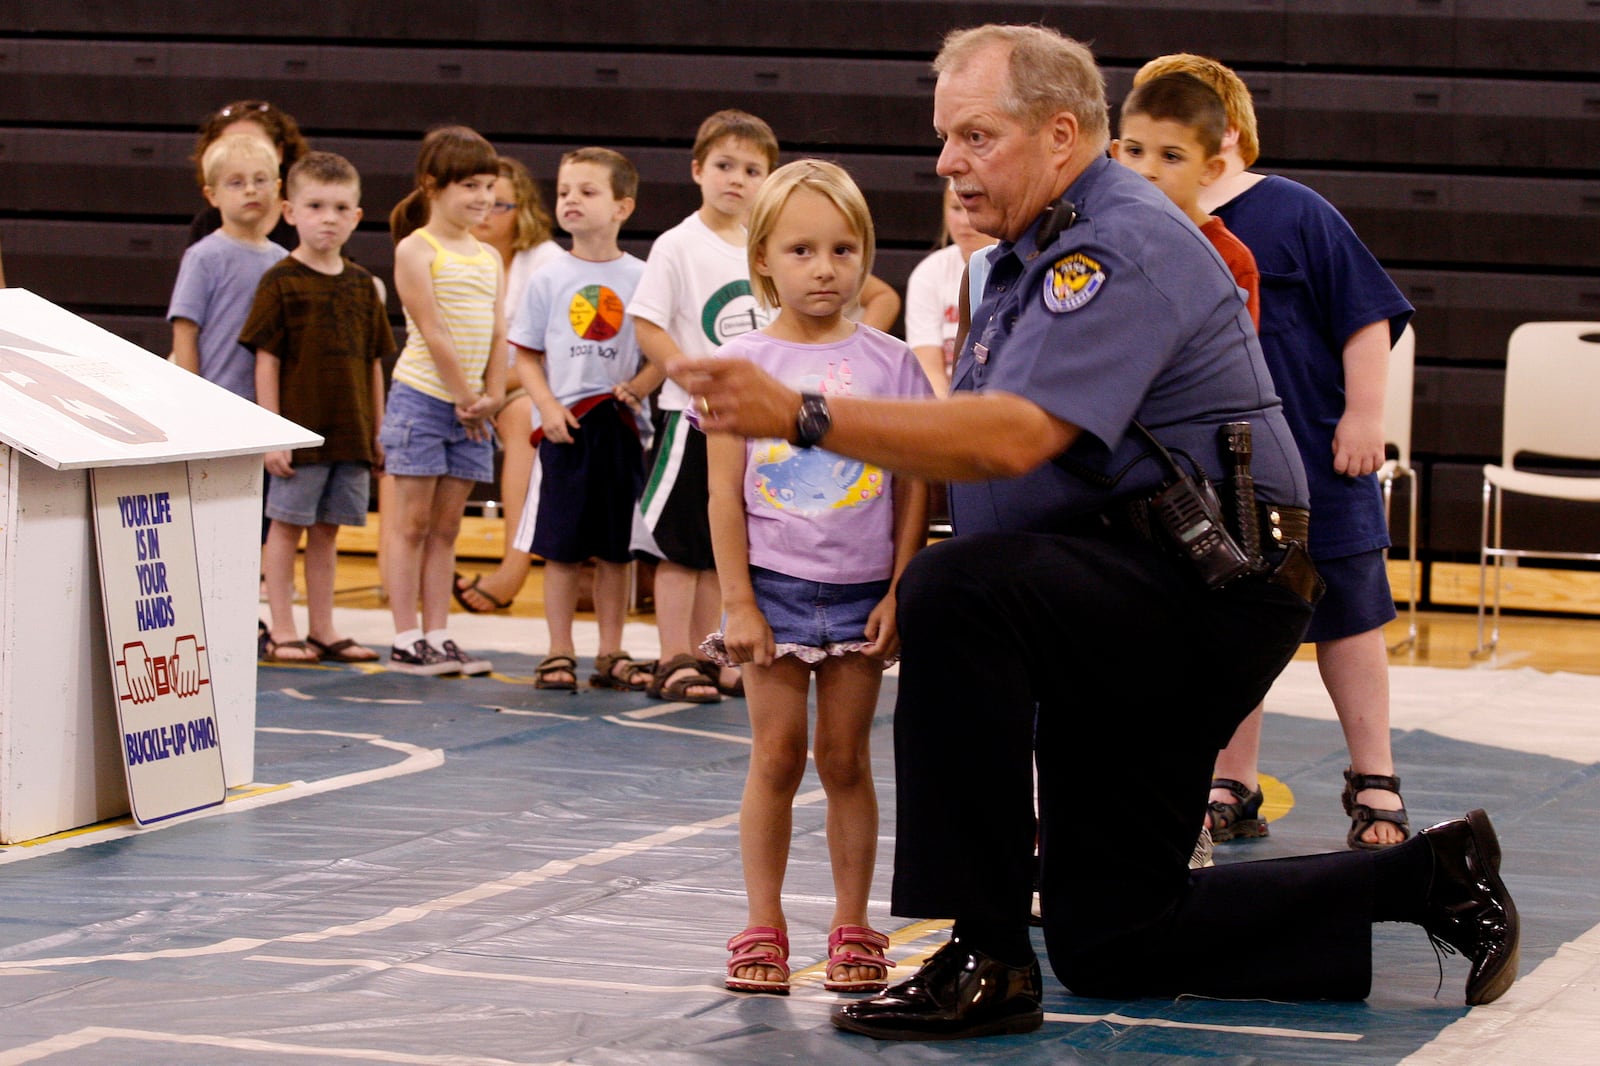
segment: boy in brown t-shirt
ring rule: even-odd
[[[395,341],[371,273],[342,257],[341,250],[361,218],[359,175],[347,160],[331,153],[313,151],[296,163],[287,176],[284,218],[296,227],[300,240],[294,251],[264,275],[239,342],[255,352],[257,403],[325,437],[321,446],[268,453],[264,460],[270,484],[265,514],[272,520],[264,553],[271,623],[265,658],[273,662],[373,662],[377,654],[334,632],[332,608],[338,526],[365,525],[371,472],[383,464],[377,433],[384,411],[382,360],[395,352]],[[302,534],[306,535],[305,566],[310,635],[298,640],[291,603],[295,557]]]

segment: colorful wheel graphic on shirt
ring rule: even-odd
[[[610,289],[602,285],[589,285],[575,293],[569,305],[569,317],[574,331],[582,340],[603,341],[616,336],[623,325],[625,309],[623,301]]]

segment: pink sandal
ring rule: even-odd
[[[889,970],[892,965],[884,953],[890,944],[888,936],[867,927],[852,925],[841,925],[832,930],[828,939],[829,957],[826,968],[828,976],[823,983],[827,991],[876,993],[886,990]],[[862,966],[879,970],[879,977],[844,981],[832,979],[831,975],[838,966]],[[873,950],[867,954],[842,948],[843,944],[859,944]]]
[[[734,991],[766,993],[785,995],[789,994],[789,943],[785,932],[773,927],[751,927],[729,939],[727,949],[733,953],[727,964],[726,987]],[[761,965],[777,969],[783,974],[780,980],[757,980],[735,976],[735,971],[749,965]],[[756,950],[757,945],[777,945],[780,955],[768,949]]]

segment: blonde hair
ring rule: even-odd
[[[937,75],[963,67],[983,50],[996,45],[1008,48],[1008,82],[998,91],[997,104],[1003,113],[1025,125],[1031,131],[1037,130],[1053,115],[1064,110],[1075,115],[1082,138],[1102,150],[1109,142],[1110,123],[1103,76],[1090,50],[1083,44],[1048,27],[993,24],[949,32],[932,67]]]
[[[1215,59],[1190,53],[1177,53],[1159,57],[1148,62],[1135,74],[1133,83],[1136,87],[1156,77],[1172,74],[1188,74],[1204,82],[1221,97],[1229,125],[1237,130],[1239,156],[1246,167],[1252,166],[1259,156],[1259,134],[1250,91],[1241,78],[1231,69]]]
[[[231,163],[257,164],[277,178],[279,174],[279,162],[273,147],[260,137],[250,134],[238,133],[218,138],[203,152],[200,168],[207,186],[216,188],[222,168]]]
[[[860,281],[862,285],[870,274],[875,254],[875,233],[869,209],[859,188],[844,168],[827,161],[809,158],[794,161],[777,169],[763,182],[751,211],[747,234],[747,253],[750,275],[757,300],[764,308],[780,307],[780,299],[772,279],[757,270],[763,246],[776,226],[778,217],[790,197],[797,189],[804,188],[823,196],[839,210],[862,243],[862,267]]]
[[[513,251],[521,251],[535,246],[551,239],[553,235],[553,220],[537,184],[524,164],[513,158],[500,155],[498,163],[499,176],[511,184],[515,201],[513,236],[511,244]]]

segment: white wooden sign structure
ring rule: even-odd
[[[202,609],[191,513],[187,463],[105,468],[91,472],[100,575],[123,758],[133,817],[142,826],[223,803],[226,790],[208,659],[209,648]]]
[[[166,464],[187,474],[205,641],[205,671],[226,787],[253,780],[262,452],[316,444],[317,435],[206,382],[23,289],[0,289],[0,844],[16,843],[125,814],[131,810],[123,764],[128,754],[116,712],[127,678],[113,677],[95,541],[90,472]],[[167,659],[168,676],[187,667],[189,646],[150,648]]]

